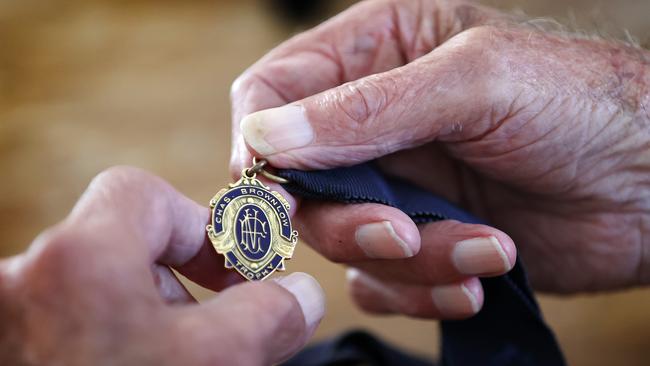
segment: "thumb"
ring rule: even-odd
[[[183,335],[187,342],[196,346],[189,350],[193,357],[204,358],[193,364],[238,365],[269,365],[283,361],[304,346],[314,332],[324,314],[325,308],[325,299],[322,289],[315,279],[304,273],[297,272],[288,276],[280,278],[275,281],[251,282],[231,287],[217,295],[215,299],[195,307],[189,308],[182,321],[178,322],[179,334]]]
[[[484,48],[471,34],[475,31],[471,30],[454,38],[424,57],[402,67],[354,81],[284,106],[260,111],[246,116],[241,123],[241,131],[250,149],[269,160],[274,166],[284,168],[321,169],[343,165],[351,165],[376,158],[392,152],[420,145],[434,140],[459,141],[475,137],[490,130],[499,114],[493,109],[509,98],[507,88],[498,87],[493,64]]]

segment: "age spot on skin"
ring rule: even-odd
[[[644,111],[645,106],[643,105],[644,99],[650,80],[646,75],[646,71],[650,65],[650,61],[645,57],[629,57],[633,55],[644,56],[645,52],[630,46],[626,47],[609,48],[609,59],[613,74],[607,86],[607,93],[609,97],[620,105],[623,111],[635,114],[642,113],[647,117],[647,111]]]

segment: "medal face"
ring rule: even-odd
[[[298,232],[292,229],[289,213],[289,203],[279,193],[272,191],[254,176],[250,177],[243,175],[240,180],[219,191],[210,201],[211,213],[211,222],[206,228],[209,237],[216,251],[225,256],[225,268],[233,268],[249,280],[263,280],[277,270],[284,271],[284,260],[291,258],[298,239]]]

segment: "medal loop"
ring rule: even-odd
[[[273,174],[263,168],[269,163],[264,159],[258,160],[253,156],[253,164],[251,167],[243,169],[242,175],[247,178],[254,178],[258,172],[268,179],[276,183],[285,184],[290,182],[286,179]]]
[[[258,161],[254,156],[253,161],[253,165],[245,170],[245,172],[246,176],[251,177],[255,176],[255,175],[263,170],[264,166],[268,165],[267,164],[267,161],[263,159]]]

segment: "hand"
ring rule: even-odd
[[[361,3],[329,21],[282,44],[245,72],[233,85],[233,170],[249,162],[251,150],[279,168],[321,169],[378,159],[386,173],[403,177],[462,206],[503,230],[449,221],[417,227],[400,211],[375,204],[353,205],[303,202],[297,215],[304,239],[327,257],[361,269],[351,273],[352,294],[363,309],[376,312],[397,312],[426,317],[463,317],[477,312],[483,297],[476,277],[505,273],[514,264],[516,241],[535,288],[562,293],[612,289],[650,283],[650,253],[647,187],[650,168],[648,96],[650,53],[622,44],[543,31],[514,21],[493,10],[463,1],[386,0]]]
[[[296,273],[275,281],[242,284],[228,288],[209,301],[198,305],[168,267],[173,267],[193,281],[217,291],[238,281],[235,273],[223,269],[223,260],[206,241],[205,226],[209,219],[209,211],[181,195],[160,179],[133,168],[112,168],[95,178],[68,218],[39,236],[25,254],[0,261],[0,364],[7,365],[266,365],[282,361],[306,343],[323,315],[324,301],[322,292],[315,280],[306,274]]]

